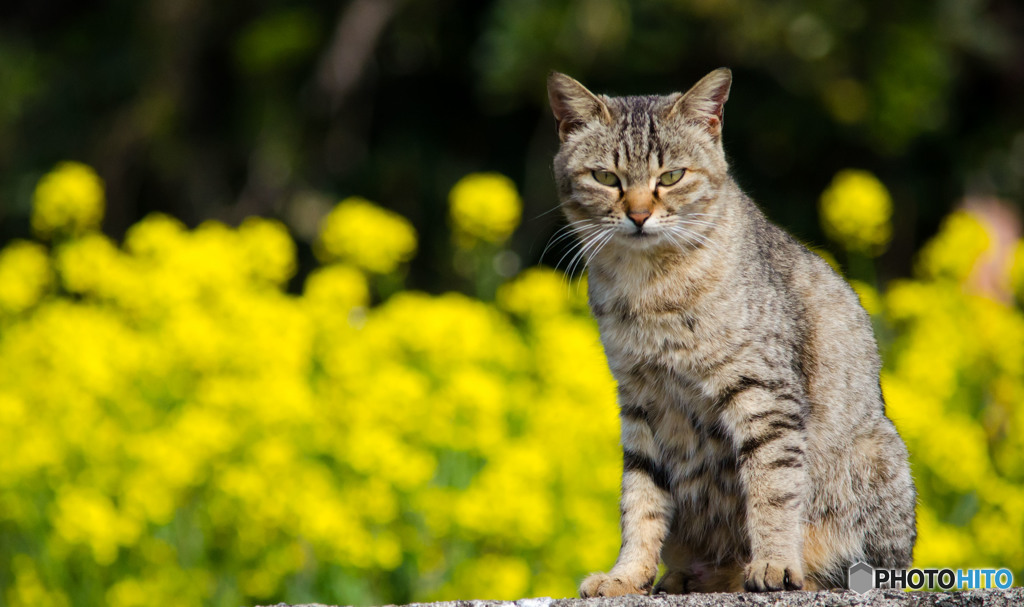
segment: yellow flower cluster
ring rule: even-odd
[[[522,211],[522,204],[514,183],[506,176],[496,173],[474,173],[464,177],[455,184],[449,195],[450,210],[456,241],[460,246],[470,246],[477,241],[499,244],[505,241],[519,224]]]
[[[0,288],[0,313],[19,313],[34,305],[45,292],[52,280],[46,249],[40,244],[24,241],[15,241],[0,251]]]
[[[1019,540],[1024,530],[1024,468],[1020,463],[1024,418],[1020,405],[1024,392],[1024,319],[1019,310],[979,296],[963,295],[954,285],[923,281],[909,281],[893,285],[887,297],[889,315],[901,332],[882,382],[890,413],[908,444],[920,493],[918,563],[930,566],[966,567],[989,561],[1018,570],[1024,559],[1024,550]]]
[[[403,291],[370,309],[369,273],[387,272],[411,255],[416,239],[407,222],[363,201],[347,200],[325,221],[321,241],[333,262],[310,273],[299,296],[282,290],[295,268],[295,244],[282,225],[253,217],[235,229],[212,221],[190,230],[168,216],[152,215],[131,228],[121,244],[93,230],[70,234],[50,249],[38,243],[13,242],[0,252],[0,445],[0,523],[5,530],[0,566],[5,572],[0,601],[11,605],[143,605],[170,596],[181,604],[237,605],[276,601],[380,604],[411,599],[572,594],[579,576],[612,560],[617,546],[616,500],[619,470],[615,393],[592,321],[582,314],[581,297],[568,301],[562,275],[535,269],[502,290],[500,306],[456,294],[435,296]]]
[[[394,270],[416,247],[409,224],[363,201],[349,199],[325,221],[320,241],[330,263],[311,272],[300,295],[282,290],[295,268],[295,245],[282,224],[253,217],[235,229],[212,221],[190,231],[172,218],[154,214],[131,228],[122,244],[87,229],[50,247],[17,241],[0,250],[0,406],[0,529],[0,602],[12,605],[149,605],[157,596],[184,605],[291,603],[383,604],[410,600],[571,596],[582,575],[613,563],[619,542],[617,497],[621,470],[615,390],[583,292],[554,270],[530,269],[498,289],[495,303],[452,293],[434,296],[404,290],[371,307],[370,274]],[[919,564],[950,566],[995,563],[1020,569],[1024,510],[1022,450],[1024,443],[1024,312],[965,292],[955,282],[923,275],[879,293],[863,282],[857,286],[863,300],[896,334],[883,381],[891,413],[908,441],[921,494]]]
[[[1009,272],[1010,286],[1019,301],[1024,302],[1024,241],[1019,241],[1014,248],[1010,262]]]
[[[385,274],[392,272],[401,264],[412,258],[417,246],[416,234],[411,224],[402,216],[382,208],[362,198],[350,197],[340,202],[323,220],[317,245],[317,256],[324,262],[340,260],[372,273]]]
[[[1011,568],[1018,577],[1022,574],[1024,523],[1024,396],[1024,309],[971,291],[969,275],[993,241],[982,222],[965,211],[956,211],[947,218],[938,234],[921,249],[915,277],[893,282],[883,294],[863,282],[853,282],[862,302],[893,342],[883,344],[886,351],[882,382],[888,412],[907,443],[918,491],[918,541],[915,552],[916,567],[976,568],[988,563]]]
[[[91,167],[77,162],[62,162],[40,180],[34,194],[33,201],[32,226],[36,233],[46,238],[52,234],[78,234],[84,231],[98,227],[103,215],[105,203],[103,182]]]
[[[919,259],[919,273],[930,278],[943,278],[961,282],[966,281],[975,265],[992,244],[992,240],[983,223],[977,218],[965,211],[955,211],[946,218],[938,235],[923,247]]]
[[[847,169],[837,173],[832,182],[822,194],[820,200],[820,217],[827,236],[849,250],[875,255],[883,251],[891,239],[891,228],[892,202],[888,190],[873,174],[862,170]]]

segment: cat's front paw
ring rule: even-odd
[[[579,590],[581,598],[622,596],[629,594],[647,594],[651,584],[651,580],[631,580],[624,576],[615,575],[608,573],[597,573],[587,577],[580,586]]]
[[[744,574],[744,590],[755,592],[787,590],[798,590],[803,588],[804,582],[802,567],[798,561],[776,560],[755,560],[746,567]]]

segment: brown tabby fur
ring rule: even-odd
[[[851,288],[826,263],[768,220],[730,177],[721,142],[723,109],[731,84],[731,71],[719,68],[682,96],[598,97],[567,76],[556,73],[549,78],[549,95],[562,143],[554,164],[561,203],[589,264],[589,299],[619,392],[624,460],[621,503],[622,549],[612,571],[588,576],[579,588],[582,597],[650,592],[661,558],[667,570],[654,592],[772,590],[844,586],[847,567],[860,559],[878,567],[909,567],[915,538],[915,492],[904,445],[886,414],[879,384],[880,360],[869,319]],[[658,178],[675,169],[686,169],[678,183],[665,186]],[[600,184],[593,171],[614,172],[618,184]]]

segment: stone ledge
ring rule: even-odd
[[[1011,607],[1024,606],[1024,588],[1016,587],[1004,590],[992,589],[941,593],[925,592],[907,592],[896,590],[873,590],[862,595],[849,591],[752,593],[718,593],[650,596],[634,595],[613,598],[567,599],[534,598],[511,601],[472,600],[429,603],[415,603],[405,607],[713,607],[846,607]],[[274,607],[329,607],[318,604],[289,606],[282,603]]]

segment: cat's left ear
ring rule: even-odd
[[[592,121],[597,120],[609,125],[612,121],[611,114],[606,104],[577,81],[562,73],[552,72],[549,76],[547,85],[550,105],[556,121],[560,140],[564,142],[571,132]]]
[[[705,126],[709,133],[717,139],[721,136],[724,113],[724,104],[728,99],[732,81],[731,69],[726,68],[718,68],[704,77],[676,101],[669,112],[670,116],[676,114],[683,115]]]

